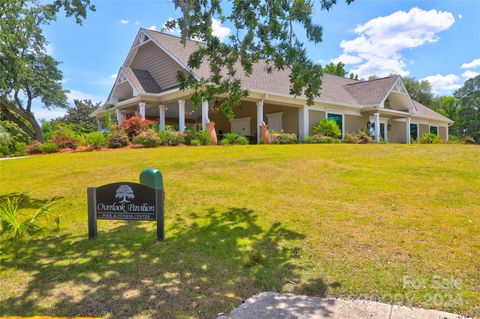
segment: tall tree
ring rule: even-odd
[[[419,81],[414,78],[408,77],[404,77],[406,78],[402,78],[404,84],[409,94],[412,99],[417,101],[426,106],[431,106],[433,97],[431,90],[431,84],[426,80]]]
[[[480,75],[467,80],[462,87],[457,90],[453,95],[461,102],[461,109],[459,112],[459,117],[462,136],[469,136],[475,139],[477,143],[480,143]]]
[[[170,20],[165,24],[168,29],[180,28],[183,39],[200,39],[205,45],[200,46],[189,58],[188,65],[191,70],[187,74],[180,72],[178,78],[181,89],[192,88],[194,92],[192,99],[194,106],[198,107],[202,99],[210,99],[215,95],[224,94],[226,97],[219,106],[222,112],[228,117],[232,117],[234,107],[239,104],[241,98],[247,95],[247,91],[243,89],[238,67],[240,64],[246,76],[251,74],[253,65],[263,59],[266,63],[267,72],[277,69],[288,69],[290,73],[290,93],[297,96],[305,94],[308,104],[312,104],[315,97],[320,95],[322,67],[307,58],[302,38],[296,32],[304,32],[307,40],[316,43],[322,42],[322,26],[313,23],[314,0],[291,1],[285,0],[264,0],[232,1],[226,6],[230,9],[224,13],[222,6],[223,2],[216,0],[173,0],[175,7],[183,13],[180,18]],[[213,19],[230,23],[234,29],[226,42],[222,42],[214,33],[212,26]],[[191,72],[204,64],[208,65],[211,72],[210,77],[197,79]],[[320,0],[320,9],[329,10],[337,0]],[[344,0],[350,4],[354,0]]]
[[[90,100],[79,100],[75,99],[74,101],[75,107],[67,107],[67,113],[62,117],[52,120],[52,124],[62,123],[71,124],[74,126],[75,131],[82,132],[86,133],[97,130],[97,126],[96,119],[90,115],[91,113],[100,107],[101,103],[94,103]]]
[[[461,131],[461,121],[460,119],[461,103],[458,99],[452,96],[441,96],[437,97],[434,97],[430,106],[432,109],[441,114],[454,121],[453,125],[450,126],[449,133],[450,135],[459,137],[462,136]]]
[[[344,77],[348,74],[351,79],[359,80],[358,79],[358,74],[351,73],[349,74],[345,69],[345,64],[341,61],[337,63],[336,64],[332,62],[328,64],[323,67],[323,73],[331,74],[337,76]]]
[[[57,15],[62,8],[66,17],[74,17],[79,24],[85,19],[88,10],[95,10],[94,6],[90,4],[90,0],[54,0],[49,2],[32,0],[10,0],[0,2],[0,109],[5,118],[16,123],[20,127],[32,138],[43,141],[41,129],[32,111],[32,103],[37,99],[48,109],[56,107],[67,107],[66,91],[61,88],[62,73],[58,68],[59,62],[46,53],[47,42],[44,36],[42,27],[56,20]]]

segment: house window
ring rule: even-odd
[[[438,135],[438,126],[430,126],[429,130],[430,132],[431,133],[437,135]]]
[[[386,124],[384,123],[380,123],[380,138],[384,140],[386,140]],[[373,122],[371,123],[369,123],[369,132],[371,137],[374,138],[375,138],[375,123]]]
[[[418,139],[418,124],[414,123],[411,123],[410,126],[410,134],[411,138],[415,140]]]
[[[336,122],[342,133],[342,137],[343,135],[343,116],[342,114],[328,113],[327,112],[327,116],[328,120],[334,120]]]

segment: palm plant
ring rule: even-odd
[[[21,220],[19,211],[20,204],[24,198],[20,196],[8,197],[0,202],[0,218],[1,234],[8,238],[15,239],[33,235],[41,231],[43,227],[38,223],[51,213],[51,208],[54,204],[57,198],[51,198],[33,214],[34,215]]]

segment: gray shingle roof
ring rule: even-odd
[[[381,103],[399,77],[398,75],[367,81],[359,81],[327,74],[324,74],[322,80],[322,87],[319,101],[349,105],[362,106],[377,105]],[[263,60],[253,66],[252,74],[248,76],[243,72],[243,68],[238,67],[237,75],[242,81],[244,88],[252,90],[263,91],[267,93],[274,93],[282,95],[290,95],[290,79],[288,70],[277,70],[273,69],[272,72],[267,72],[267,63]],[[181,43],[181,38],[160,32],[147,29],[143,29],[147,34],[182,65],[187,67],[189,57],[201,43],[193,40],[187,40],[185,44]],[[418,111],[417,115],[433,119],[452,122],[449,119],[421,104],[414,101]],[[200,68],[193,71],[196,76],[201,77],[208,78],[210,71],[207,63],[203,63]]]
[[[122,69],[125,73],[130,81],[130,82],[137,92],[142,93],[159,93],[162,91],[160,87],[153,78],[149,72],[145,70],[133,69],[129,67],[122,67]]]

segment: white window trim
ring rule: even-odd
[[[331,112],[327,111],[328,112],[325,112],[326,116],[326,120],[330,114],[333,115],[341,115],[342,117],[342,127],[341,132],[342,130],[342,139],[344,139],[345,125],[345,114],[338,112]]]
[[[440,132],[439,127],[441,126],[437,125],[430,125],[429,123],[429,127],[428,132],[431,133],[431,132],[430,128],[432,127],[436,127],[437,129],[437,134],[435,135],[440,136]]]
[[[379,119],[380,124],[384,124],[385,136],[385,141],[387,141],[389,140],[388,131],[388,126],[389,118],[381,117]],[[374,115],[369,117],[369,122],[372,123],[376,122],[375,121]]]

